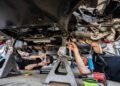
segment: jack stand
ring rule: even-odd
[[[71,69],[68,61],[66,57],[62,57],[58,59],[58,60],[54,65],[47,77],[44,82],[45,84],[49,84],[50,82],[54,82],[67,83],[71,85],[72,86],[77,86],[77,84],[73,73]],[[60,66],[60,63],[63,62],[65,66],[67,73],[66,75],[60,74],[57,73]]]
[[[13,71],[17,74],[21,74],[20,73],[17,69],[17,66],[13,53],[9,53],[11,52],[7,53],[7,55],[5,57],[5,61],[2,67],[1,69],[0,67],[0,78],[2,78],[6,77],[9,73]]]

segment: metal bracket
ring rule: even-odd
[[[2,67],[0,69],[0,78],[3,78],[7,76],[11,71],[15,72],[15,74],[20,74],[20,73],[17,69],[17,65],[13,54],[14,53],[10,52],[6,54],[8,55],[5,56],[5,62],[4,62]]]
[[[77,84],[73,73],[70,67],[70,65],[66,57],[61,57],[63,58],[59,58],[58,60],[54,65],[47,77],[44,82],[45,84],[49,84],[50,82],[54,82],[67,83],[71,85],[72,86],[77,86]],[[66,70],[67,74],[66,75],[60,74],[59,74],[55,71],[59,71],[58,70],[60,66],[59,64],[62,63],[60,62],[64,63]]]

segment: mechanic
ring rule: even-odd
[[[39,51],[37,50],[33,47],[28,45],[28,43],[20,40],[16,40],[16,42],[14,46],[14,51],[15,49],[14,53],[16,56],[16,60],[18,64],[20,70],[21,69],[31,70],[34,69],[39,69],[43,66],[51,64],[53,61],[53,57],[45,53],[46,52],[41,49]]]
[[[68,48],[69,48],[73,51],[75,58],[78,68],[79,72],[82,74],[88,74],[89,73],[88,69],[85,65],[86,63],[83,59],[83,58],[79,53],[79,51],[76,44],[74,42],[70,42],[69,44],[68,42]],[[95,53],[102,53],[101,48],[98,42],[90,42],[92,43],[88,42],[86,43],[88,43],[92,46]]]
[[[41,68],[43,66],[51,64],[53,61],[53,57],[44,53],[36,54],[30,54],[30,53],[19,50],[17,50],[17,51],[19,55],[16,56],[20,59],[18,60],[17,61],[18,65],[20,69],[33,70],[31,69]]]

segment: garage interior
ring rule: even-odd
[[[0,0],[0,86],[120,86],[120,36],[120,0]]]

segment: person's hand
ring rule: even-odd
[[[39,58],[46,58],[46,53],[41,53],[43,54],[39,54]]]
[[[68,48],[72,50],[74,52],[78,52],[78,49],[75,43],[74,42],[70,42],[69,44],[68,42]]]
[[[86,38],[85,42],[90,45],[93,49],[93,50],[95,53],[102,54],[103,52],[101,47],[99,41],[94,41],[87,39]]]

